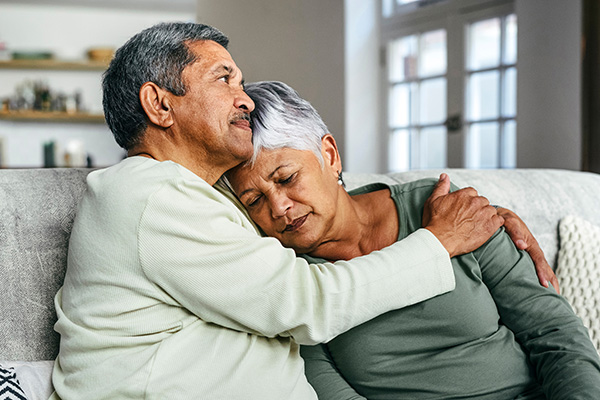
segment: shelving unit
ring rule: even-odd
[[[92,61],[84,60],[78,61],[56,60],[51,59],[31,60],[21,59],[23,60],[16,60],[0,61],[0,69],[29,69],[52,70],[100,71],[104,71],[108,66],[109,62],[99,61]]]
[[[95,71],[100,72],[106,70],[109,64],[107,61],[71,60],[39,59],[17,59],[15,60],[4,60],[0,61],[0,70],[40,70],[73,71]],[[0,120],[24,121],[35,122],[63,122],[86,123],[104,123],[105,121],[103,114],[84,113],[80,112],[76,113],[60,112],[50,112],[26,110],[19,110],[15,111],[0,111]]]
[[[104,115],[100,114],[84,113],[51,112],[24,110],[22,111],[0,111],[0,120],[26,121],[35,122],[68,122],[91,123],[105,123]]]

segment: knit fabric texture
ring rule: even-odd
[[[584,324],[588,328],[593,344],[600,353],[600,237],[600,227],[596,226],[584,219],[571,215],[562,219],[559,226],[560,246],[558,258],[557,276],[559,280],[562,294],[571,304],[575,312],[582,320]]]

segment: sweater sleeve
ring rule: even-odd
[[[149,198],[138,227],[138,252],[143,272],[160,290],[162,301],[186,309],[203,320],[225,327],[268,337],[291,336],[300,344],[314,344],[327,341],[341,333],[384,312],[416,303],[453,289],[454,278],[448,254],[439,241],[429,231],[421,229],[406,239],[383,250],[353,260],[309,265],[305,260],[296,257],[292,250],[283,248],[275,238],[262,238],[250,228],[250,222],[223,196],[205,183],[173,180],[158,190]]]
[[[548,399],[597,399],[600,392],[600,360],[586,329],[579,318],[575,315],[567,301],[552,288],[545,288],[539,285],[532,261],[524,251],[518,251],[512,243],[508,235],[501,229],[489,242],[474,253],[480,262],[483,278],[494,299],[503,323],[514,332],[516,338],[526,349],[538,379]]]
[[[343,377],[337,368],[326,345],[322,344],[313,346],[301,346],[301,355],[305,363],[305,373],[308,380],[311,385],[315,390],[320,400],[366,400],[366,398],[357,393]]]

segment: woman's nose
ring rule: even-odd
[[[292,202],[287,196],[280,194],[272,194],[269,199],[271,206],[272,218],[278,218],[284,216],[287,212],[292,206]]]

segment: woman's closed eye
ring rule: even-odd
[[[284,185],[291,183],[294,179],[295,178],[297,173],[294,173],[287,177],[287,178],[281,179],[276,183]]]
[[[250,208],[253,207],[257,206],[259,202],[262,198],[263,197],[261,194],[250,199],[249,200],[246,204],[246,207]]]

